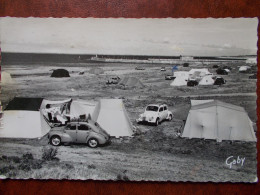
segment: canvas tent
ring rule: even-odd
[[[187,81],[184,77],[178,76],[180,77],[176,77],[171,83],[170,86],[187,86]]]
[[[3,113],[3,118],[2,127],[0,130],[0,137],[9,138],[36,138],[41,137],[48,133],[50,129],[50,127],[44,119],[40,111],[41,106],[44,98],[15,98],[9,102]]]
[[[213,74],[209,72],[208,69],[204,68],[205,69],[191,69],[189,72],[189,78],[198,79],[200,79],[207,75],[211,75]]]
[[[186,80],[190,79],[189,78],[189,72],[187,71],[176,71],[175,73],[174,71],[174,76],[177,77],[181,77],[185,79]]]
[[[144,85],[140,80],[135,77],[124,77],[119,83],[119,85],[121,85],[129,87],[144,87]]]
[[[101,99],[98,103],[89,101],[68,99],[60,101],[53,101],[40,98],[20,98],[17,97],[11,100],[4,111],[3,116],[1,119],[0,137],[13,138],[40,138],[50,131],[52,122],[49,117],[49,113],[52,117],[55,113],[57,119],[61,124],[65,125],[69,120],[78,119],[83,115],[87,118],[90,115],[93,120],[98,122],[111,136],[119,137],[124,136],[131,136],[133,133],[133,128],[121,99]]]
[[[69,72],[67,70],[63,69],[57,69],[52,71],[54,72],[51,74],[51,77],[61,78],[64,77],[70,77]]]
[[[208,76],[205,76],[200,80],[199,85],[214,85],[214,82],[216,81],[213,80],[211,75],[206,75]]]
[[[100,126],[104,129],[112,136],[118,137],[125,136],[132,136],[133,134],[133,127],[128,116],[122,100],[123,99],[101,99],[96,106],[92,116],[92,120],[98,122]]]
[[[201,99],[201,102],[196,102],[191,108],[189,112],[185,126],[183,132],[182,137],[193,138],[216,139],[217,141],[228,140],[255,141],[256,141],[256,137],[253,128],[252,123],[245,110],[241,107],[226,103],[216,100],[208,100],[204,102]]]
[[[2,72],[1,73],[1,79],[0,80],[2,84],[10,84],[14,82],[14,81],[11,76],[11,74],[5,71],[4,71]]]
[[[246,72],[251,68],[248,66],[242,66],[239,68],[239,72]]]
[[[89,116],[87,115],[92,115],[96,106],[97,103],[96,102],[92,102],[83,100],[74,100],[71,102],[70,109],[70,115],[76,118],[80,116],[80,115],[84,115]]]

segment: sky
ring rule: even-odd
[[[256,55],[257,49],[257,28],[258,22],[257,18],[240,18],[234,19],[230,18],[220,19],[193,19],[189,18],[185,19],[173,19],[169,18],[161,19],[126,19],[122,18],[116,19],[110,18],[106,19],[88,18],[21,18],[4,17],[0,19],[0,45],[2,52],[42,53],[88,54],[142,55],[157,55],[176,56],[180,55],[209,56]]]

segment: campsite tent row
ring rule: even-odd
[[[111,136],[119,137],[124,136],[133,136],[133,127],[129,119],[125,108],[122,99],[102,99],[97,102],[89,102],[81,100],[72,100],[70,99],[62,101],[52,101],[46,100],[42,98],[20,98],[16,97],[11,101],[9,103],[4,111],[3,118],[3,126],[0,130],[0,137],[15,138],[38,138],[43,136],[49,132],[51,128],[48,123],[45,119],[41,109],[46,109],[46,105],[59,105],[71,102],[70,107],[70,116],[79,116],[83,114],[87,115],[90,114],[93,120],[97,121],[101,127],[107,131]]]
[[[182,137],[193,138],[216,139],[217,141],[228,140],[252,141],[256,141],[256,138],[253,127],[252,122],[248,116],[244,108],[234,105],[226,103],[216,100],[191,100],[191,106],[182,135]]]
[[[176,77],[170,85],[173,86],[186,86],[189,79],[192,79],[199,80],[199,85],[212,85],[214,84],[214,80],[212,78],[212,73],[209,72],[207,68],[206,70],[205,68],[203,69],[192,69],[189,71],[180,71],[174,72],[174,76]]]

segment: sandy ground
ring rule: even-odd
[[[23,178],[52,178],[57,179],[66,178],[70,179],[125,180],[188,181],[215,181],[252,182],[256,180],[256,143],[233,142],[225,141],[219,143],[214,140],[184,139],[176,136],[177,130],[181,128],[190,108],[190,99],[216,99],[244,107],[252,121],[256,123],[256,80],[247,79],[250,74],[238,74],[238,67],[244,64],[227,64],[234,68],[229,75],[223,77],[227,80],[227,84],[220,86],[170,87],[171,82],[164,79],[165,74],[171,73],[171,65],[166,65],[167,72],[160,72],[161,65],[152,64],[144,65],[145,70],[134,70],[136,64],[78,64],[55,64],[19,66],[20,65],[3,66],[2,70],[12,73],[15,83],[1,86],[1,99],[3,106],[15,96],[28,97],[43,97],[49,99],[64,99],[71,98],[75,99],[96,100],[100,98],[123,98],[130,119],[139,132],[133,138],[113,139],[109,145],[95,149],[91,149],[84,145],[58,146],[57,161],[50,161],[43,163],[41,168],[26,170],[16,168],[20,166],[4,156],[11,157],[16,156],[20,158],[27,153],[31,153],[36,161],[42,159],[42,149],[49,146],[47,137],[30,140],[0,139],[0,154],[5,157],[0,157],[0,171],[8,165],[12,166],[9,173],[5,173],[6,177]],[[166,103],[175,116],[171,123],[166,121],[157,127],[136,124],[135,120],[148,103]],[[106,80],[110,77],[115,75],[120,77],[129,76],[134,76],[140,79],[146,87],[140,88],[127,88],[117,85],[105,85]],[[228,156],[238,156],[246,158],[244,166],[234,165],[231,169],[224,163]],[[70,72],[70,78],[51,78],[52,69],[65,68]],[[87,73],[93,66],[102,67],[105,72],[99,76]],[[180,66],[179,70],[190,70],[193,66],[185,68]],[[212,66],[200,65],[195,68],[204,68]],[[209,68],[210,72],[215,73],[215,69]],[[82,76],[78,73],[82,71],[86,72]]]

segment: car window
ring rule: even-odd
[[[145,109],[148,111],[153,111],[157,112],[158,111],[158,107],[156,106],[149,106]]]
[[[160,107],[159,112],[162,112],[163,111],[163,107]]]
[[[164,110],[167,110],[167,106],[164,106]]]
[[[78,126],[78,130],[89,130],[89,127],[87,125],[83,124],[82,124]]]
[[[76,125],[74,124],[70,124],[68,125],[67,125],[65,129],[68,130],[76,130]]]

